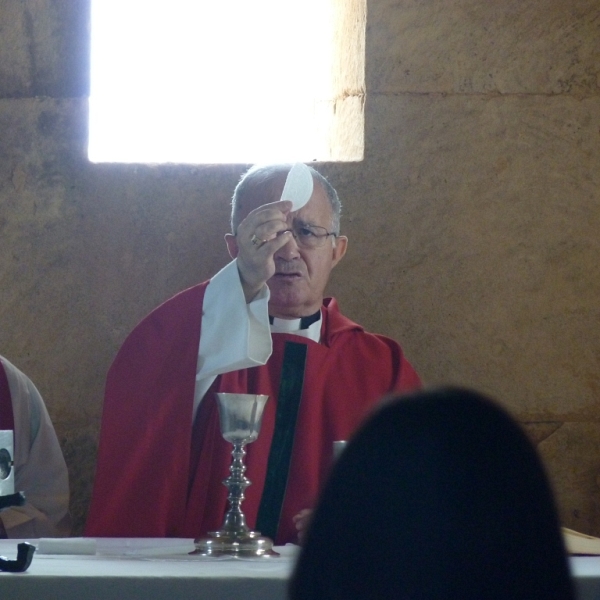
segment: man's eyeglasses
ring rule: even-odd
[[[281,234],[290,231],[294,237],[299,247],[307,248],[311,249],[321,247],[324,245],[329,236],[337,237],[337,233],[329,232],[323,227],[310,225],[299,222],[294,224],[291,228],[278,233]]]

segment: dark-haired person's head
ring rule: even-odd
[[[470,390],[449,388],[422,392],[387,403],[362,427],[338,460],[316,510],[290,584],[291,600],[381,598],[420,600],[501,600],[571,600],[574,595],[552,491],[537,452],[517,423],[494,402]]]

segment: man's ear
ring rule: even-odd
[[[335,267],[345,254],[347,249],[348,239],[346,236],[338,236],[335,241],[336,243],[332,249],[333,255],[332,267]]]
[[[237,239],[235,235],[230,233],[225,234],[225,239],[228,251],[232,259],[236,258],[239,252],[239,249],[237,243]]]

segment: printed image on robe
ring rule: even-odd
[[[0,495],[14,494],[14,480],[13,457],[13,433],[12,429],[7,431],[0,431]]]
[[[0,479],[4,480],[8,478],[11,472],[12,468],[12,462],[11,457],[9,451],[5,448],[0,448]]]

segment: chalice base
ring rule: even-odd
[[[279,556],[279,554],[273,550],[273,542],[270,538],[261,536],[259,531],[250,531],[238,533],[226,531],[216,531],[214,532],[209,532],[207,538],[199,538],[194,541],[196,550],[190,554],[197,554],[205,556],[224,556],[222,555],[245,557],[266,557]]]

